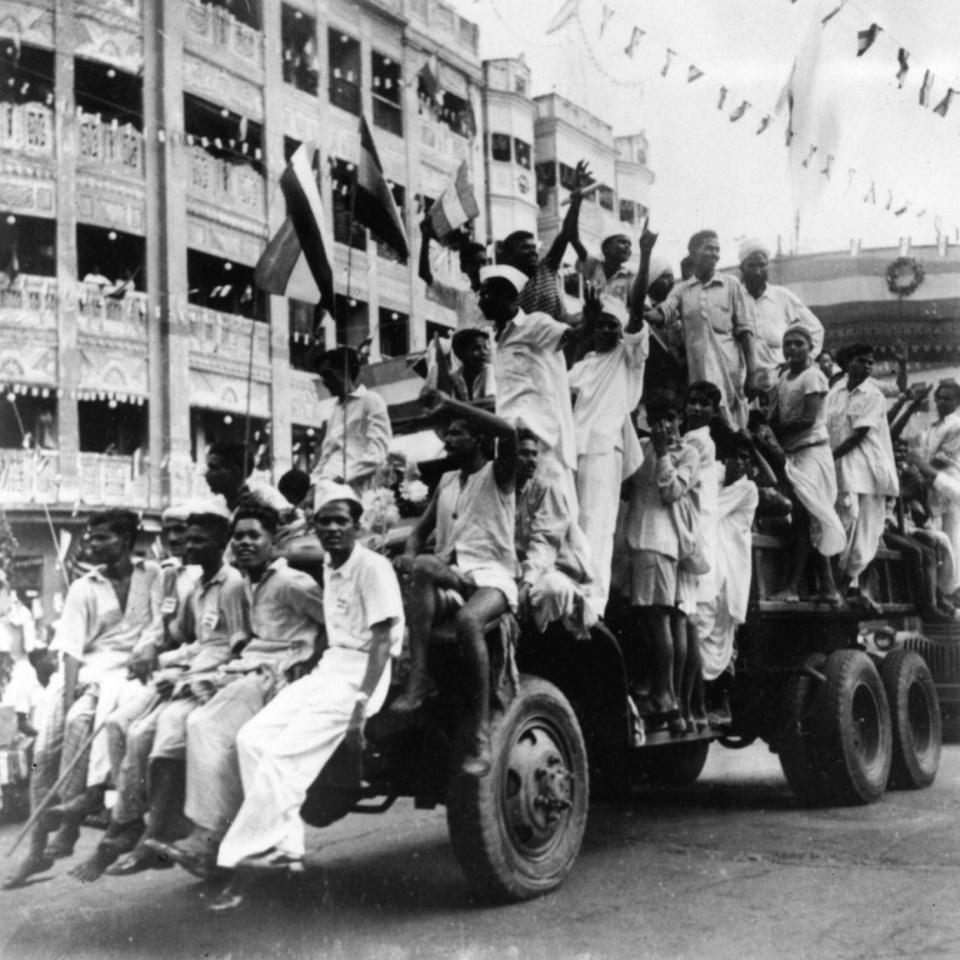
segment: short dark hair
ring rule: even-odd
[[[667,388],[663,388],[653,392],[646,402],[646,411],[648,422],[658,421],[667,416],[679,417],[681,410],[681,404],[680,399],[674,390]]]
[[[505,249],[517,243],[525,242],[528,240],[535,240],[534,234],[529,231],[523,230],[518,230],[509,234],[502,242],[502,247]]]
[[[520,427],[517,431],[517,444],[525,442],[535,442],[539,447],[541,440],[533,431],[526,427]]]
[[[236,527],[237,523],[241,520],[249,519],[258,521],[265,530],[272,536],[276,535],[280,522],[279,514],[274,508],[254,497],[243,497],[232,517],[230,525],[231,534]]]
[[[692,394],[696,393],[707,398],[715,409],[719,410],[722,403],[722,395],[720,389],[712,382],[701,380],[689,384],[685,392],[685,400],[688,400]]]
[[[705,229],[697,232],[692,235],[688,243],[688,253],[692,256],[707,239],[718,239],[718,235],[716,231],[712,229]]]
[[[116,535],[126,540],[131,550],[135,542],[140,528],[140,519],[137,513],[123,509],[109,509],[92,513],[87,520],[88,529],[100,526],[106,526]]]
[[[356,380],[359,374],[361,363],[358,351],[351,347],[345,346],[340,346],[333,349],[317,352],[313,357],[314,368],[318,374],[323,368],[332,368],[338,371],[346,371],[351,380]]]
[[[205,457],[216,456],[228,466],[234,469],[241,474],[245,473],[246,459],[246,445],[224,441],[214,441],[207,448]]]
[[[846,364],[855,358],[867,355],[873,355],[875,351],[873,345],[861,342],[858,342],[848,345],[844,351]]]
[[[469,328],[458,330],[452,335],[451,348],[454,354],[458,359],[463,360],[465,353],[475,341],[489,338],[485,330],[478,328]]]
[[[950,392],[956,397],[960,398],[960,385],[955,380],[947,378],[949,379],[942,379],[937,385],[934,391],[934,397],[942,390],[946,390]]]
[[[293,467],[281,476],[277,485],[278,490],[292,505],[297,505],[303,501],[309,490],[311,482],[309,475],[304,471]]]
[[[484,244],[474,241],[467,241],[461,244],[459,251],[459,257],[461,262],[473,256],[482,254],[485,258],[487,254],[487,249]]]
[[[199,526],[218,539],[225,542],[229,536],[231,528],[231,520],[219,514],[202,512],[190,514],[187,519],[187,526]]]

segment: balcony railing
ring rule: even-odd
[[[469,142],[466,138],[455,133],[445,124],[432,121],[420,115],[421,142],[423,146],[448,159],[465,160],[469,155]]]
[[[42,104],[33,102],[18,104],[3,101],[0,105],[0,149],[20,152],[31,156],[54,158],[54,136],[53,111]]]
[[[142,132],[131,124],[104,123],[97,115],[83,114],[78,118],[78,149],[81,165],[93,165],[108,172],[143,178],[144,172]]]
[[[0,322],[7,318],[15,319],[20,324],[26,323],[43,328],[56,328],[58,301],[58,287],[56,278],[20,274],[16,276],[12,284],[0,287]]]
[[[230,162],[213,157],[200,146],[187,146],[190,168],[188,185],[191,194],[214,204],[232,209],[238,209],[247,215],[261,220],[265,219],[264,178],[249,165]]]
[[[129,292],[121,299],[115,299],[105,296],[99,287],[82,283],[78,302],[78,327],[81,333],[115,338],[145,341],[147,336],[148,301],[146,293]]]
[[[269,325],[246,318],[195,306],[188,306],[187,315],[191,330],[191,350],[199,354],[208,355],[214,354],[218,356],[241,361],[245,364],[249,362],[251,346],[250,337],[254,337],[253,349],[254,363],[268,363],[270,334]]]
[[[87,505],[148,506],[150,489],[149,477],[138,457],[91,453],[80,453],[80,482],[81,500]]]
[[[81,501],[88,506],[125,506],[144,507],[149,504],[150,483],[145,464],[137,457],[83,452],[79,456]],[[56,504],[62,500],[60,493],[60,455],[57,451],[13,449],[0,449],[0,505]]]
[[[239,56],[249,61],[259,68],[263,67],[263,38],[260,32],[239,21],[222,7],[215,7],[200,0],[190,0],[187,9],[187,29],[204,40],[219,47],[228,49]]]
[[[32,503],[57,503],[59,490],[59,455],[55,452],[18,449],[0,449],[0,505],[26,505]]]

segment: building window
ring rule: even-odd
[[[573,190],[576,184],[576,172],[574,167],[571,167],[561,162],[559,165],[560,184],[563,189],[569,190]]]
[[[223,9],[238,21],[258,31],[262,30],[262,16],[260,0],[200,0],[207,6]]]
[[[281,23],[282,67],[283,81],[308,94],[316,95],[318,90],[319,73],[316,49],[316,20],[302,11],[282,3]]]
[[[507,162],[511,161],[511,137],[507,134],[493,133],[491,137],[491,158],[496,161]]]
[[[597,188],[596,192],[600,206],[608,211],[613,212],[614,208],[614,190],[604,184]]]
[[[54,51],[26,44],[19,44],[6,37],[0,40],[0,103],[11,103],[16,104],[37,103],[49,108],[54,107]]]
[[[331,27],[328,32],[329,66],[330,73],[329,96],[330,101],[334,106],[359,116],[361,112],[361,53],[360,42]]]
[[[513,143],[516,163],[527,170],[531,170],[531,148],[530,144],[518,138],[514,138]]]
[[[392,58],[372,50],[371,59],[373,119],[375,125],[398,136],[403,136],[403,124],[401,94],[401,82],[402,74],[400,64]]]
[[[437,112],[439,121],[447,125],[452,132],[467,138],[472,138],[476,133],[476,120],[470,102],[447,91],[443,91],[441,95],[441,104]]]
[[[369,338],[369,318],[368,303],[338,294],[335,297],[335,318],[337,342],[338,346],[345,345],[357,349]]]
[[[97,287],[100,295],[121,299],[128,292],[145,290],[145,241],[142,237],[81,223],[76,228],[78,278],[88,287]]]
[[[213,443],[246,444],[249,435],[251,454],[247,469],[270,469],[270,442],[271,424],[266,419],[250,416],[248,428],[247,418],[241,413],[198,407],[190,407],[191,453],[195,463],[205,464],[207,450]]]
[[[123,126],[130,124],[138,130],[142,129],[142,78],[105,63],[77,57],[74,62],[74,92],[76,107],[85,114],[98,116],[103,124]]]
[[[358,250],[366,251],[366,231],[353,217],[351,197],[355,174],[355,165],[340,159],[334,159],[332,163],[332,182],[334,237],[335,241],[349,245]]]
[[[266,319],[266,296],[254,286],[253,267],[225,260],[200,251],[188,249],[187,256],[188,302],[217,311],[262,321]]]
[[[636,205],[633,201],[621,199],[619,203],[619,218],[622,223],[635,224],[636,210]]]
[[[201,147],[207,154],[227,165],[248,165],[262,175],[264,171],[262,155],[262,125],[226,108],[190,94],[184,94],[184,128],[188,145]],[[228,171],[226,166],[222,166],[218,175],[226,178]]]
[[[291,430],[291,458],[294,467],[310,474],[318,462],[323,436],[323,431],[310,426],[298,424],[293,424]]]
[[[25,386],[21,395],[11,394],[12,400],[5,400],[0,407],[0,449],[23,449],[56,450],[58,445],[56,391],[49,388],[43,388],[41,397],[28,395]]]
[[[401,185],[388,181],[395,202],[404,228],[406,229],[405,206],[405,188]],[[377,239],[377,252],[379,257],[383,259],[395,262],[399,262],[399,257],[392,247],[382,243]]]
[[[4,273],[12,284],[20,274],[51,277],[56,276],[56,221],[0,211],[0,272]]]
[[[450,337],[453,332],[452,328],[443,324],[427,321],[425,327],[426,339],[429,344],[435,337],[444,338]]]
[[[294,299],[288,299],[289,343],[290,365],[295,369],[314,373],[312,358],[315,351],[322,351],[325,347],[325,337],[321,320],[322,312],[319,306]]]
[[[131,456],[138,450],[147,450],[148,419],[148,405],[119,401],[115,399],[99,400],[84,400],[78,403],[79,447],[81,451],[120,456]]]
[[[548,206],[554,197],[557,179],[556,165],[554,161],[548,161],[535,164],[535,174],[537,190],[537,205],[542,208]]]
[[[404,356],[409,353],[409,317],[404,313],[388,308],[380,307],[379,314],[380,352],[383,357],[397,357]]]

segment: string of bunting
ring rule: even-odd
[[[790,121],[790,79],[786,84],[775,106],[769,109],[757,108],[751,100],[735,94],[732,88],[710,76],[696,64],[688,61],[686,83],[691,85],[706,78],[717,84],[716,110],[726,114],[731,123],[740,123],[752,110],[758,117],[755,135],[763,135],[786,110],[786,141],[789,146],[793,136]],[[935,214],[930,205],[904,198],[897,200],[892,190],[878,185],[875,179],[858,174],[856,167],[848,165],[845,194],[853,193],[856,179],[863,184],[862,202],[876,206],[895,217],[901,217],[912,210],[918,219],[931,216],[938,238],[944,234],[943,217]],[[598,39],[615,34],[628,38],[621,54],[631,61],[635,61],[642,44],[653,41],[664,50],[664,60],[658,72],[660,77],[667,78],[681,54],[673,48],[652,37],[646,29],[634,23],[621,31],[610,23],[621,14],[611,6],[604,3],[597,32]],[[586,23],[581,12],[581,0],[564,0],[545,31],[550,34],[569,26],[575,28],[582,38],[585,52],[596,69],[622,87],[625,82],[601,66],[590,38],[595,26]],[[843,167],[842,158],[819,152],[819,145],[810,143],[800,167],[832,180],[835,171]],[[857,56],[861,57],[871,49],[884,29],[872,21],[867,28],[858,32]],[[909,50],[898,44],[895,75],[899,87],[903,87],[911,65]],[[960,90],[960,80],[955,88],[949,87],[933,108],[933,112],[944,118]],[[926,69],[920,95],[921,106],[932,103],[933,72]],[[824,29],[847,5],[856,6],[852,0],[838,0],[838,4],[820,19]],[[960,241],[960,226],[953,225],[954,238]],[[878,196],[886,199],[878,204]]]

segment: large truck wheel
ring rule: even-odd
[[[778,752],[782,770],[791,789],[802,802],[811,805],[824,802],[827,798],[827,783],[818,747],[816,722],[825,680],[823,673],[826,657],[819,652],[808,656],[799,670],[790,677],[784,688],[784,716],[782,733]]]
[[[554,686],[543,679],[523,675],[515,698],[505,712],[493,718],[491,734],[493,763],[491,771],[480,779],[457,774],[451,784],[447,805],[448,826],[455,855],[471,886],[485,898],[502,902],[527,900],[553,890],[564,880],[577,857],[585,831],[589,792],[586,750],[578,721],[566,697]]]
[[[890,708],[893,739],[893,750],[889,786],[893,788],[916,789],[930,786],[935,779],[940,761],[942,728],[938,698],[931,674],[923,658],[915,652],[903,649],[894,651],[881,661],[880,672]]]
[[[871,659],[863,651],[846,649],[831,653],[824,664],[825,684],[817,724],[817,751],[822,762],[830,801],[841,804],[864,804],[877,801],[885,791],[891,768],[893,735],[889,708],[883,684]]]

